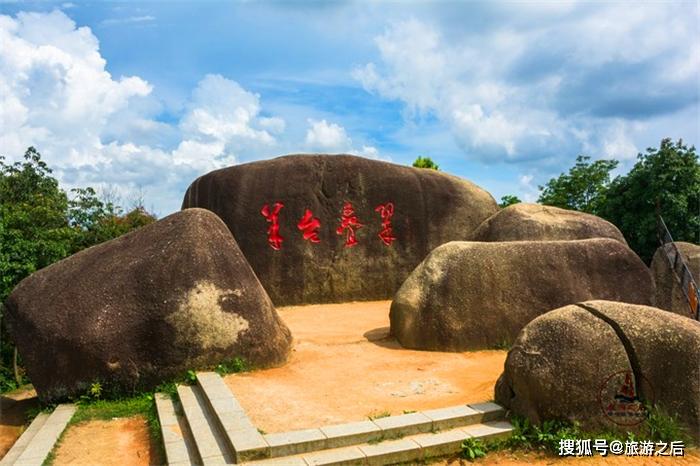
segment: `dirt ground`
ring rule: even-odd
[[[0,396],[0,459],[6,454],[24,429],[25,425],[27,410],[38,406],[38,402],[35,390],[17,390],[17,391]]]
[[[289,363],[283,367],[227,376],[225,380],[257,427],[267,432],[276,432],[365,419],[369,416],[396,414],[408,411],[445,407],[464,403],[490,401],[493,397],[493,387],[503,368],[506,351],[486,351],[459,353],[430,352],[405,350],[388,334],[390,301],[377,301],[288,307],[279,308],[278,312],[290,328],[295,339],[294,348]]]
[[[74,465],[134,466],[160,465],[165,463],[157,446],[151,440],[147,424],[143,415],[134,417],[114,419],[108,421],[98,420],[90,421],[71,426],[66,431],[60,444],[54,451],[55,455],[53,466]]]
[[[362,419],[370,415],[399,414],[405,410],[416,410],[490,400],[493,396],[493,386],[503,367],[506,351],[485,351],[466,353],[441,353],[403,350],[388,334],[388,301],[280,308],[279,313],[295,335],[295,347],[289,365],[279,368],[229,376],[225,380],[260,429],[273,432]],[[150,438],[145,418],[136,416],[105,421],[90,421],[68,427],[55,453],[54,465],[100,465],[139,466],[164,464],[160,451]],[[588,465],[594,466],[659,465],[687,466],[700,465],[700,451],[692,449],[683,458],[629,457],[559,458],[533,452],[495,452],[473,463],[453,458],[432,463],[436,466],[479,465],[509,466]],[[23,428],[26,410],[37,404],[35,392],[26,390],[0,397],[0,459],[11,446]]]

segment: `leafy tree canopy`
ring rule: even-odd
[[[432,158],[419,156],[413,163],[413,167],[420,168],[426,168],[430,169],[439,170],[439,166],[431,159]]]
[[[700,244],[700,163],[694,147],[688,147],[680,140],[674,143],[671,139],[663,139],[659,148],[648,148],[645,154],[639,154],[637,162],[627,175],[615,178],[608,188],[606,197],[597,210],[598,214],[610,221],[620,228],[632,249],[636,251],[645,262],[649,263],[658,245],[656,230],[656,215],[657,207],[675,240],[692,242]]]
[[[28,275],[82,249],[118,236],[155,220],[155,216],[147,212],[140,203],[126,214],[111,202],[103,202],[92,188],[72,190],[73,198],[69,198],[35,148],[29,147],[24,155],[24,161],[11,164],[5,162],[5,158],[0,155],[0,318],[2,314],[2,304],[15,286]],[[7,338],[4,326],[0,326],[0,391],[13,388],[16,382],[11,370],[13,348]]]
[[[567,174],[562,173],[559,177],[550,179],[544,186],[539,186],[541,193],[537,201],[543,204],[590,213],[595,213],[604,199],[610,180],[610,172],[618,166],[618,160],[598,160],[591,163],[590,157],[581,155],[576,158],[576,163]]]
[[[517,196],[513,195],[506,195],[501,197],[501,201],[498,205],[499,207],[504,208],[514,204],[520,203],[522,202]]]

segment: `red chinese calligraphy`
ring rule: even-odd
[[[391,218],[394,213],[394,204],[390,202],[385,204],[381,204],[374,210],[379,213],[382,219],[382,229],[378,235],[385,245],[390,246],[392,242],[396,239],[393,235],[392,227],[391,222]]]
[[[268,237],[268,242],[274,250],[280,250],[282,246],[283,238],[279,233],[280,228],[278,219],[280,210],[284,207],[284,204],[280,202],[275,202],[271,212],[268,204],[264,205],[261,211],[262,214],[270,225],[267,231]]]
[[[297,225],[299,229],[303,231],[303,238],[314,243],[319,243],[318,230],[321,224],[319,218],[314,218],[310,209],[306,209],[304,215]]]
[[[356,236],[355,229],[360,229],[363,225],[359,221],[355,214],[352,204],[348,202],[346,202],[343,207],[342,214],[341,223],[336,232],[338,235],[342,235],[347,229],[348,231],[346,236],[345,247],[352,247],[358,243]]]

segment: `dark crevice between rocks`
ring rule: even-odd
[[[637,357],[634,347],[623,331],[619,324],[598,310],[584,304],[578,303],[575,305],[587,311],[597,318],[607,323],[617,335],[623,346],[627,355],[633,374],[635,386],[639,397],[641,401],[648,401],[645,392],[642,382],[642,375],[641,366]]]

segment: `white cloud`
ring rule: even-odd
[[[313,151],[329,153],[344,153],[379,160],[390,160],[390,158],[380,156],[379,150],[375,146],[365,145],[358,149],[354,147],[352,139],[347,134],[346,129],[335,123],[329,123],[324,119],[320,120],[308,119],[309,128],[307,129],[305,141],[306,149]]]
[[[502,66],[502,60],[517,55],[522,38],[514,33],[496,33],[491,39],[492,57],[484,57],[479,50],[482,44],[456,46],[446,43],[435,28],[416,20],[394,23],[376,42],[382,59],[383,74],[377,71],[377,65],[370,63],[354,71],[353,75],[368,90],[386,98],[399,100],[405,103],[410,116],[421,114],[433,114],[450,127],[458,143],[469,153],[475,153],[485,159],[518,158],[525,141],[551,138],[551,128],[543,125],[543,121],[550,123],[556,121],[555,114],[541,111],[540,118],[534,119],[532,110],[524,105],[522,91],[488,76]]]
[[[337,153],[350,151],[352,147],[352,141],[348,136],[344,128],[338,124],[332,123],[328,123],[325,119],[319,120],[308,119],[309,127],[307,131],[305,141],[307,148],[314,151]]]
[[[451,132],[457,144],[469,158],[489,163],[506,161],[519,163],[555,165],[564,158],[585,149],[592,155],[616,155],[621,158],[634,157],[640,136],[638,122],[677,111],[697,102],[697,78],[700,73],[700,43],[697,39],[697,14],[688,14],[687,8],[674,4],[643,4],[630,10],[629,5],[619,3],[595,4],[569,2],[563,5],[497,5],[474,7],[476,16],[482,7],[489,22],[473,32],[470,28],[450,29],[450,18],[394,21],[374,40],[380,59],[356,68],[352,75],[368,92],[403,103],[408,120],[436,119]]]
[[[154,21],[157,19],[153,16],[149,15],[143,15],[139,16],[135,16],[119,18],[111,18],[103,20],[100,24],[104,26],[119,25],[139,23],[149,23]]]
[[[60,10],[49,13],[19,13],[16,18],[0,15],[0,124],[3,130],[0,139],[3,155],[16,160],[31,144],[38,149],[66,187],[110,185],[124,198],[141,186],[161,214],[178,209],[185,187],[202,173],[234,163],[239,152],[274,146],[277,142],[274,135],[284,132],[285,121],[275,116],[262,117],[260,97],[244,89],[236,82],[217,75],[207,75],[197,84],[178,124],[170,125],[152,119],[152,86],[139,76],[113,77],[105,68],[106,63],[99,51],[99,43],[88,27],[79,27]],[[148,132],[173,138],[172,150],[145,143],[136,142],[135,137],[146,141]]]
[[[627,128],[631,125],[621,121],[617,121],[604,131],[602,143],[602,155],[606,158],[612,158],[625,161],[635,160],[637,155],[640,151],[634,142],[631,136],[633,130]]]
[[[530,174],[523,174],[518,177],[518,191],[524,202],[528,202],[532,203],[536,201],[539,196],[540,192],[538,188],[534,183],[534,175]]]

